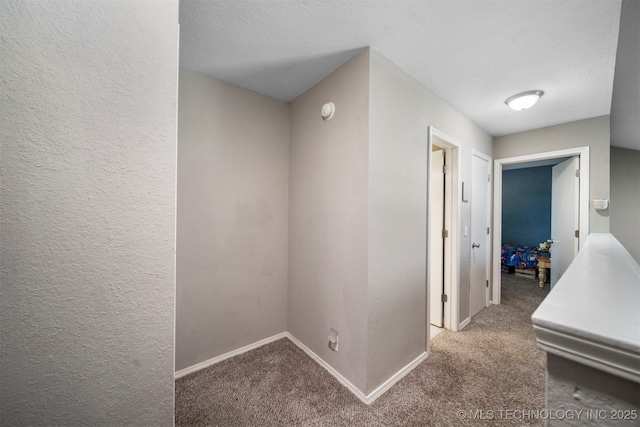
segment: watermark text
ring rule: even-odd
[[[596,409],[563,409],[557,410],[537,409],[533,410],[523,409],[501,409],[497,410],[489,409],[457,409],[456,414],[457,418],[461,420],[515,420],[519,421],[532,420],[589,420],[593,421],[604,420],[638,420],[638,410]]]

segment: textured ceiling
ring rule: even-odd
[[[293,100],[367,46],[377,50],[491,134],[497,136],[603,115],[610,113],[621,4],[618,0],[531,0],[365,1],[346,0],[336,1],[215,1],[183,0],[180,4],[181,37],[180,56],[181,65],[284,101]],[[533,89],[545,90],[545,94],[538,104],[528,111],[516,112],[506,107],[503,100],[516,93]]]

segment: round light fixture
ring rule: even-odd
[[[529,91],[526,91],[512,96],[505,100],[505,104],[506,104],[511,108],[518,111],[527,109],[531,107],[536,104],[539,99],[544,93],[542,90],[533,90]]]

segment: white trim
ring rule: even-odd
[[[451,172],[446,178],[450,194],[445,196],[445,207],[451,215],[445,215],[445,225],[449,231],[449,239],[445,240],[445,294],[449,297],[444,306],[444,328],[454,331],[458,330],[459,317],[460,271],[460,244],[459,240],[460,220],[460,188],[461,184],[460,173],[461,144],[453,138],[429,125],[428,130],[427,177],[431,175],[431,154],[434,136],[442,140],[442,144],[435,144],[445,148],[452,161],[450,167]],[[431,207],[429,190],[431,186],[427,185],[427,224],[431,223]],[[430,327],[429,316],[426,316],[426,351],[430,345],[429,331]],[[426,287],[425,314],[428,314],[429,284],[427,280]],[[431,259],[427,251],[427,272],[429,272]],[[427,225],[427,242],[430,242],[430,227]]]
[[[260,347],[283,338],[289,338],[290,336],[289,332],[284,332],[256,342],[224,354],[196,364],[175,372],[174,377],[176,379],[180,378],[189,374],[203,369],[230,358],[241,354]]]
[[[291,334],[287,332],[287,337],[297,346],[316,362],[325,369],[360,400],[367,405],[371,404],[423,361],[428,357],[427,351],[423,353],[404,367],[382,384],[370,393],[366,395],[336,370]]]
[[[569,266],[552,291],[531,316],[539,348],[557,355],[635,382],[640,382],[640,313],[637,308],[640,297],[640,267],[614,236],[608,233],[594,233],[589,235],[585,246]]]
[[[336,370],[295,337],[287,331],[273,336],[224,354],[175,372],[174,379],[180,378],[194,372],[198,371],[230,358],[265,345],[283,338],[287,338],[289,340],[328,372],[360,400],[368,406],[404,377],[423,361],[427,358],[428,353],[424,352],[404,367],[397,372],[382,384],[370,393],[366,395]]]
[[[459,328],[459,330],[461,330],[465,328],[470,323],[471,319],[469,317],[464,320],[464,321],[460,323]]]
[[[361,401],[366,404],[370,404],[367,401],[367,396],[354,385],[331,366],[295,337],[287,332],[286,335],[288,339],[310,357],[318,364],[326,370]]]
[[[450,235],[451,236],[450,243],[451,276],[449,281],[444,283],[450,285],[444,289],[450,293],[451,298],[449,306],[450,315],[449,322],[453,331],[457,331],[457,327],[460,317],[460,234],[460,225],[461,217],[460,210],[461,188],[462,182],[460,174],[461,156],[460,144],[449,138],[448,142],[456,147],[451,150],[453,155],[451,183],[451,205],[450,209],[451,215],[450,222],[445,223],[451,226]]]
[[[501,304],[501,271],[500,254],[502,235],[501,219],[502,215],[502,165],[573,156],[580,156],[580,180],[579,189],[580,193],[579,212],[579,248],[582,249],[589,233],[589,210],[590,204],[589,200],[590,182],[590,161],[589,154],[590,150],[588,146],[560,150],[526,155],[494,160],[494,171],[493,175],[494,187],[493,232],[493,281],[492,304]]]
[[[557,325],[550,324],[548,328],[533,324],[537,339],[537,347],[544,351],[623,378],[640,384],[640,372],[638,368],[640,361],[638,354],[628,350],[612,347],[584,337],[579,337],[572,333],[565,333],[556,329]]]
[[[409,363],[377,388],[367,395],[365,403],[368,405],[372,404],[375,400],[383,394],[399,381],[412,371],[416,367],[428,357],[428,352],[424,352]]]

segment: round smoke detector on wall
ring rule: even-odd
[[[330,102],[323,105],[321,111],[322,116],[323,120],[330,120],[333,116],[335,112],[335,106],[333,102]]]

